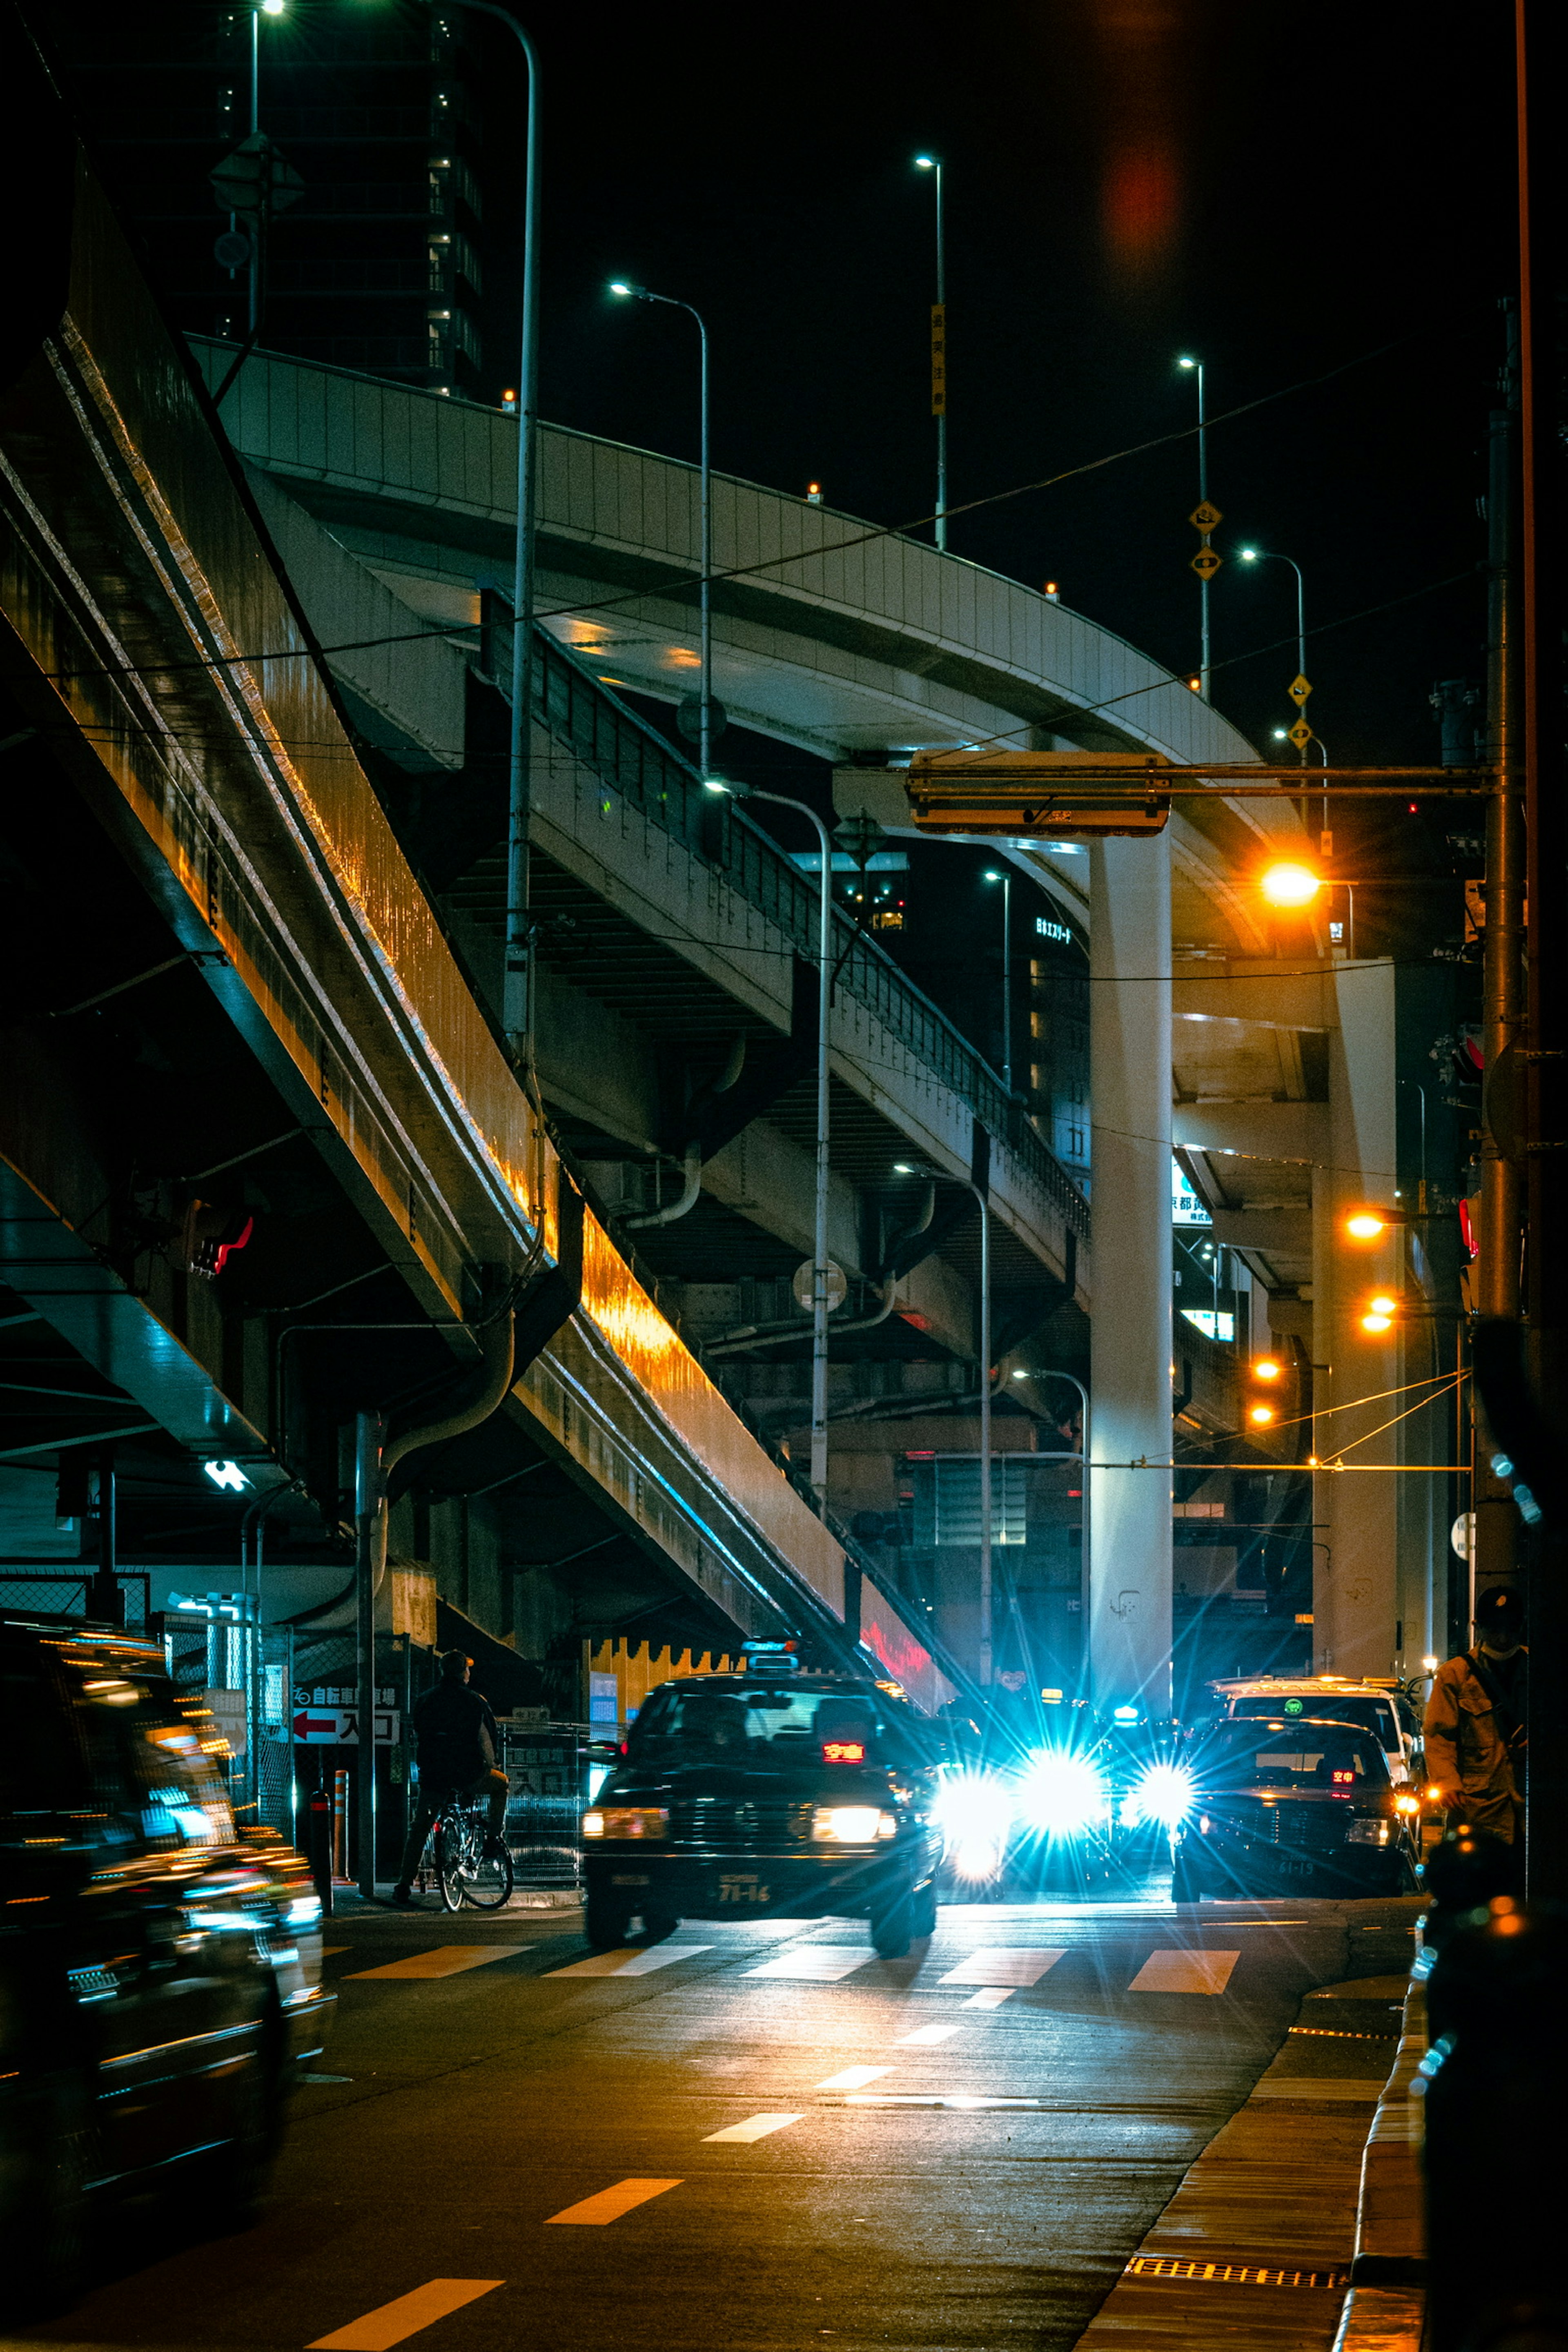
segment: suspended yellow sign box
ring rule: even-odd
[[[1017,838],[1069,838],[1159,834],[1166,825],[1170,811],[1169,762],[1142,754],[1017,751],[987,752],[918,751],[910,761],[906,785],[914,823],[922,833]]]

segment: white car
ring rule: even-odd
[[[1414,1709],[1398,1685],[1331,1675],[1305,1677],[1263,1677],[1212,1683],[1222,1717],[1256,1717],[1292,1719],[1331,1719],[1361,1725],[1376,1736],[1386,1759],[1390,1779],[1399,1788],[1421,1778],[1421,1724]]]

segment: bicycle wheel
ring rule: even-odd
[[[472,1832],[471,1826],[460,1814],[446,1815],[436,1824],[435,1842],[437,1877],[444,1910],[454,1915],[462,1907]]]
[[[513,1891],[513,1863],[510,1853],[502,1843],[500,1853],[491,1855],[484,1853],[484,1833],[476,1832],[474,1843],[475,1849],[464,1880],[464,1891],[468,1901],[472,1906],[490,1911],[505,1905]]]

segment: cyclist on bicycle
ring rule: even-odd
[[[471,1659],[453,1649],[440,1657],[440,1682],[413,1707],[411,1718],[417,1743],[418,1794],[392,1900],[401,1906],[412,1903],[412,1881],[435,1820],[452,1797],[488,1798],[489,1822],[484,1851],[489,1858],[503,1853],[502,1832],[510,1783],[507,1774],[498,1768],[499,1734],[491,1708],[480,1694],[468,1686]]]

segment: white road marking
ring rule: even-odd
[[[992,1987],[984,1989],[973,1994],[963,2005],[987,2011],[995,2010],[1012,1997],[1016,1987]]]
[[[1172,1948],[1153,1951],[1131,1983],[1129,1990],[1218,1995],[1224,1993],[1240,1951],[1211,1950],[1185,1950]]]
[[[854,2065],[815,2085],[817,2090],[856,2090],[893,2072],[893,2068],[887,2066]]]
[[[757,2141],[802,2119],[801,2113],[759,2113],[737,2124],[704,2137],[704,2144],[721,2143],[747,2144]]]
[[[664,1945],[649,1948],[624,1948],[597,1954],[547,1973],[550,1978],[570,1978],[640,1977],[714,1948],[705,1945]]]
[[[943,1983],[1018,1988],[1032,1986],[1065,1955],[1066,1948],[1019,1948],[992,1947],[976,1950],[964,1961],[939,1980]]]
[[[499,2279],[468,2280],[443,2278],[434,2280],[314,2341],[308,2352],[387,2352],[428,2326],[506,2283]]]
[[[1376,2104],[1382,2095],[1383,2084],[1377,2080],[1352,2078],[1319,2078],[1281,2076],[1258,2082],[1251,2095],[1252,2099],[1287,2099],[1310,2101],[1368,2101]]]
[[[432,1948],[392,1963],[348,1974],[347,1980],[429,1979],[445,1978],[512,1957],[529,1947],[520,1944],[479,1946],[451,1946]]]
[[[766,1962],[744,1972],[749,1978],[777,1978],[818,1982],[835,1982],[871,1962],[877,1956],[871,1949],[840,1946],[805,1944],[779,1955]]]
[[[900,2038],[898,2046],[939,2044],[956,2035],[963,2029],[956,2022],[929,2024]]]

